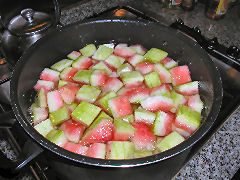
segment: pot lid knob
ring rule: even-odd
[[[13,34],[19,36],[27,35],[31,35],[36,33],[40,33],[42,31],[47,29],[54,24],[52,21],[52,19],[47,13],[35,11],[33,9],[29,8],[22,10],[20,15],[18,15],[12,19],[11,20],[8,25],[8,30]]]
[[[32,8],[29,8],[25,9],[21,11],[21,15],[24,19],[30,23],[34,22],[33,21],[33,18],[34,10],[30,9]]]

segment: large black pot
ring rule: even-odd
[[[222,88],[221,79],[216,67],[210,58],[200,46],[190,39],[175,30],[153,23],[128,20],[98,20],[89,22],[73,24],[58,30],[41,39],[25,52],[16,65],[11,82],[11,102],[14,113],[18,121],[26,132],[40,145],[58,155],[82,166],[84,164],[105,167],[126,167],[141,166],[158,162],[169,158],[175,156],[189,148],[200,139],[210,128],[217,116],[220,109],[222,97]],[[180,65],[187,64],[190,68],[192,79],[200,81],[200,94],[205,106],[202,118],[202,123],[200,127],[194,134],[181,144],[165,152],[147,157],[143,158],[126,160],[106,160],[87,157],[72,153],[52,143],[39,134],[31,125],[31,119],[28,113],[28,108],[33,102],[35,93],[33,87],[39,77],[41,71],[46,67],[48,67],[57,61],[65,58],[67,54],[73,50],[77,50],[87,44],[91,43],[100,44],[109,42],[121,42],[131,44],[141,44],[148,49],[154,47],[162,49],[168,52],[170,57],[178,61]]]

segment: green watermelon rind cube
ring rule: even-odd
[[[135,132],[136,131],[134,127],[129,123],[121,119],[117,118],[115,118],[114,121],[115,132],[120,133],[131,133],[133,136]]]
[[[109,156],[108,154],[108,159],[129,159],[133,158],[134,153],[135,149],[133,142],[127,141],[109,141],[108,145],[109,145],[111,150],[110,151]]]
[[[153,72],[151,73],[150,73],[144,76],[145,82],[149,88],[153,88],[157,87],[161,85],[161,82],[159,76],[157,72]]]
[[[67,106],[66,108],[65,106],[55,111],[51,112],[50,111],[49,117],[51,121],[54,126],[59,124],[63,122],[64,121],[69,119],[69,112],[67,108]]]
[[[93,59],[100,60],[105,60],[113,53],[113,49],[103,45],[100,45],[97,50],[92,57]]]
[[[110,55],[105,61],[106,62],[110,65],[116,68],[118,68],[123,64],[120,58],[120,57],[114,55]]]
[[[64,144],[67,140],[66,135],[65,137],[64,131],[60,130],[52,129],[54,130],[52,130],[47,134],[46,138],[50,141],[54,143],[59,146],[65,145]]]
[[[73,62],[73,61],[68,59],[64,59],[60,61],[59,61],[51,66],[51,69],[61,72],[62,71],[66,68],[71,66]]]
[[[81,100],[85,100],[91,102],[91,103],[95,102],[99,95],[100,95],[101,91],[101,90],[96,87],[95,87],[88,85],[83,85],[78,91],[76,95],[76,98]]]
[[[132,70],[132,68],[130,64],[126,63],[122,64],[117,70],[117,74],[120,75],[123,73],[127,72],[131,72]]]
[[[201,122],[201,114],[198,112],[193,110],[189,107],[184,105],[179,105],[178,110],[176,117],[176,120],[187,125],[189,127],[190,127],[195,130],[200,126]]]
[[[100,62],[90,68],[93,70],[103,70],[108,74],[106,75],[110,75],[112,73],[111,69],[104,64],[104,62],[100,61],[102,62]]]
[[[174,131],[174,132],[171,133],[163,138],[156,146],[161,152],[168,150],[176,146],[181,143],[185,140],[184,137],[181,136],[181,135]]]
[[[151,48],[151,49],[147,51],[148,52],[144,55],[144,59],[149,61],[153,63],[155,63],[159,62],[168,56],[168,53],[160,49],[156,48]]]
[[[153,152],[151,151],[145,150],[141,151],[139,150],[135,150],[134,154],[134,158],[140,158],[153,155]]]
[[[106,108],[106,110],[110,112],[110,110],[108,104],[108,100],[113,99],[111,98],[117,97],[117,96],[116,92],[112,91],[106,94],[106,95],[99,99],[99,103],[105,108]]]
[[[121,76],[122,80],[125,85],[128,84],[139,82],[141,81],[141,83],[144,79],[144,78],[140,72],[138,71],[133,71],[129,72],[125,72],[121,74]]]
[[[41,107],[47,107],[47,101],[45,92],[44,88],[41,88],[39,92],[38,93],[38,97],[37,95],[38,99],[38,106]]]
[[[46,136],[50,131],[54,129],[52,123],[50,119],[47,119],[45,120],[34,126],[34,127],[42,136],[46,137]]]
[[[87,45],[81,49],[79,50],[83,56],[88,57],[92,56],[96,51],[97,50],[95,45],[93,44],[89,44]]]
[[[71,114],[71,117],[75,120],[88,126],[93,122],[96,117],[97,117],[101,110],[101,108],[85,101],[82,101],[75,109]]]
[[[75,81],[89,84],[90,80],[90,79],[92,72],[91,70],[81,70],[79,71],[74,75],[73,80]]]

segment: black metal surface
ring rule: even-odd
[[[203,145],[218,129],[227,119],[227,118],[231,113],[239,104],[238,97],[239,88],[240,84],[238,77],[240,77],[239,72],[230,66],[212,57],[214,61],[217,65],[220,71],[223,83],[224,93],[223,100],[223,104],[221,108],[220,113],[209,132],[191,148],[190,153],[188,153],[187,157],[179,156],[172,157],[173,161],[183,163],[179,166],[174,166],[172,163],[165,161],[165,169],[170,169],[171,173],[168,174],[164,172],[164,167],[162,172],[159,171],[158,175],[154,176],[156,179],[161,179],[162,176],[165,179],[171,179],[179,170],[183,165],[187,163],[189,159],[190,159],[200,150]],[[58,160],[54,158],[50,158],[51,162],[50,165],[47,159],[45,158],[49,156],[42,157],[37,157],[36,161],[40,162],[40,167],[44,168],[39,168],[39,166],[34,167],[37,169],[40,179],[61,179],[62,175],[60,174],[56,174],[57,171],[66,172],[71,172],[67,174],[69,174],[73,171],[80,171],[80,168],[66,166],[65,162],[61,160],[55,161]],[[18,133],[15,129],[15,137],[19,136],[19,134],[23,133],[21,127],[18,127]],[[126,11],[131,17],[135,17],[136,13],[127,11]],[[82,170],[82,176],[90,178],[86,172]],[[116,10],[107,12],[107,16],[114,14]],[[141,172],[139,177],[143,178],[145,172]],[[54,163],[52,163],[56,161],[54,172],[53,169]],[[114,178],[115,180],[115,177],[110,176],[105,179]],[[75,174],[73,172],[73,178],[76,178]],[[130,176],[127,176],[127,179],[130,179]],[[131,178],[135,180],[135,176]],[[142,15],[141,18],[145,18]],[[23,137],[19,139],[24,139]],[[26,133],[25,136],[27,138]],[[148,177],[149,179],[149,174]]]

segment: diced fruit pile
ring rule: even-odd
[[[152,48],[148,51],[141,45],[129,45],[121,43],[116,45],[112,44],[104,44],[97,47],[93,44],[89,44],[78,51],[73,51],[67,55],[67,59],[63,59],[42,71],[39,79],[34,87],[37,92],[36,101],[31,107],[35,129],[46,138],[59,146],[75,153],[96,158],[109,159],[123,159],[138,158],[162,152],[167,150],[181,143],[193,133],[197,130],[201,123],[201,112],[203,108],[203,104],[199,96],[198,81],[192,81],[189,69],[187,65],[178,66],[178,62],[169,57],[167,52],[156,48]]]

